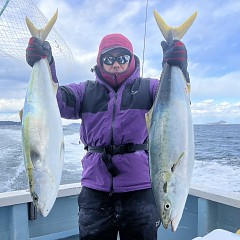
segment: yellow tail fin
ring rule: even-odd
[[[171,42],[175,39],[176,39],[180,40],[185,34],[188,30],[194,21],[197,15],[197,11],[180,26],[178,27],[172,27],[166,24],[166,23],[162,17],[160,16],[158,12],[154,10],[154,15],[157,23],[164,37],[167,42]]]
[[[29,18],[27,16],[26,19],[26,23],[30,32],[32,36],[32,37],[36,37],[40,39],[43,43],[45,41],[49,33],[53,27],[57,19],[58,15],[58,10],[57,10],[54,15],[45,27],[41,29],[36,28]]]

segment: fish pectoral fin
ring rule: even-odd
[[[192,92],[191,91],[191,84],[186,82],[187,84],[188,93]]]
[[[59,84],[54,82],[52,79],[53,89],[56,96],[57,94]]]
[[[152,107],[149,111],[149,112],[146,113],[145,116],[146,123],[148,131],[149,132],[151,125],[151,121],[153,112],[153,108]]]
[[[171,172],[174,172],[177,166],[177,164],[178,166],[181,160],[184,155],[184,152],[182,152],[176,162],[176,163],[173,164],[171,168]]]
[[[166,23],[164,20],[157,11],[154,10],[154,15],[159,28],[167,42],[171,42],[175,39],[176,39],[180,40],[185,34],[191,26],[195,19],[197,15],[197,12],[196,12],[184,22],[181,26],[177,27],[172,27],[166,24]]]
[[[54,15],[48,23],[44,28],[38,29],[31,21],[27,16],[26,19],[26,23],[30,32],[32,36],[32,37],[36,37],[40,39],[43,43],[45,41],[47,37],[54,25],[57,19],[58,15],[58,10],[57,10]]]
[[[22,123],[23,110],[22,108],[19,112],[19,116]]]

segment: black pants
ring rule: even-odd
[[[98,191],[84,187],[83,187],[78,199],[79,209],[79,224],[80,240],[116,240],[118,231],[120,235],[120,240],[157,240],[157,229],[159,225],[159,216],[157,212],[153,196],[151,189],[142,190],[125,193],[115,193],[109,197],[109,193]]]

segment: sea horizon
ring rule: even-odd
[[[220,120],[215,122],[201,123],[193,123],[193,125],[227,125],[225,124],[230,125],[240,125],[240,123],[229,123],[223,120]],[[21,125],[21,121],[17,121],[5,120],[0,120],[0,125]],[[78,120],[73,120],[74,122],[66,123],[64,124],[63,122],[63,125],[67,125],[66,126],[74,124],[80,124],[81,122],[80,118],[79,121],[80,122],[75,122]],[[70,119],[69,121],[71,121]]]

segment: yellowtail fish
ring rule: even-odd
[[[176,66],[171,66],[165,63],[163,69],[157,94],[153,105],[150,111],[145,115],[149,133],[149,149],[150,173],[153,191],[156,203],[162,223],[166,229],[171,222],[172,232],[176,230],[181,219],[186,200],[189,190],[191,177],[194,164],[194,139],[192,119],[190,105],[190,96],[189,98],[190,85],[186,81],[181,69]],[[196,18],[197,13],[193,14],[186,22],[179,27],[175,28],[168,26],[160,15],[155,10],[154,14],[158,25],[166,41],[170,43],[175,39],[181,39]]]
[[[22,145],[26,171],[28,176],[30,192],[35,206],[39,213],[45,217],[48,215],[52,208],[56,199],[61,179],[63,165],[64,151],[63,130],[58,106],[56,96],[58,85],[53,82],[48,61],[45,57],[33,65],[32,72],[27,91],[23,111],[19,113],[22,121]],[[51,30],[57,18],[58,12],[56,12],[45,28],[37,29],[30,20],[26,18],[27,25],[32,36],[38,38],[43,42]]]

